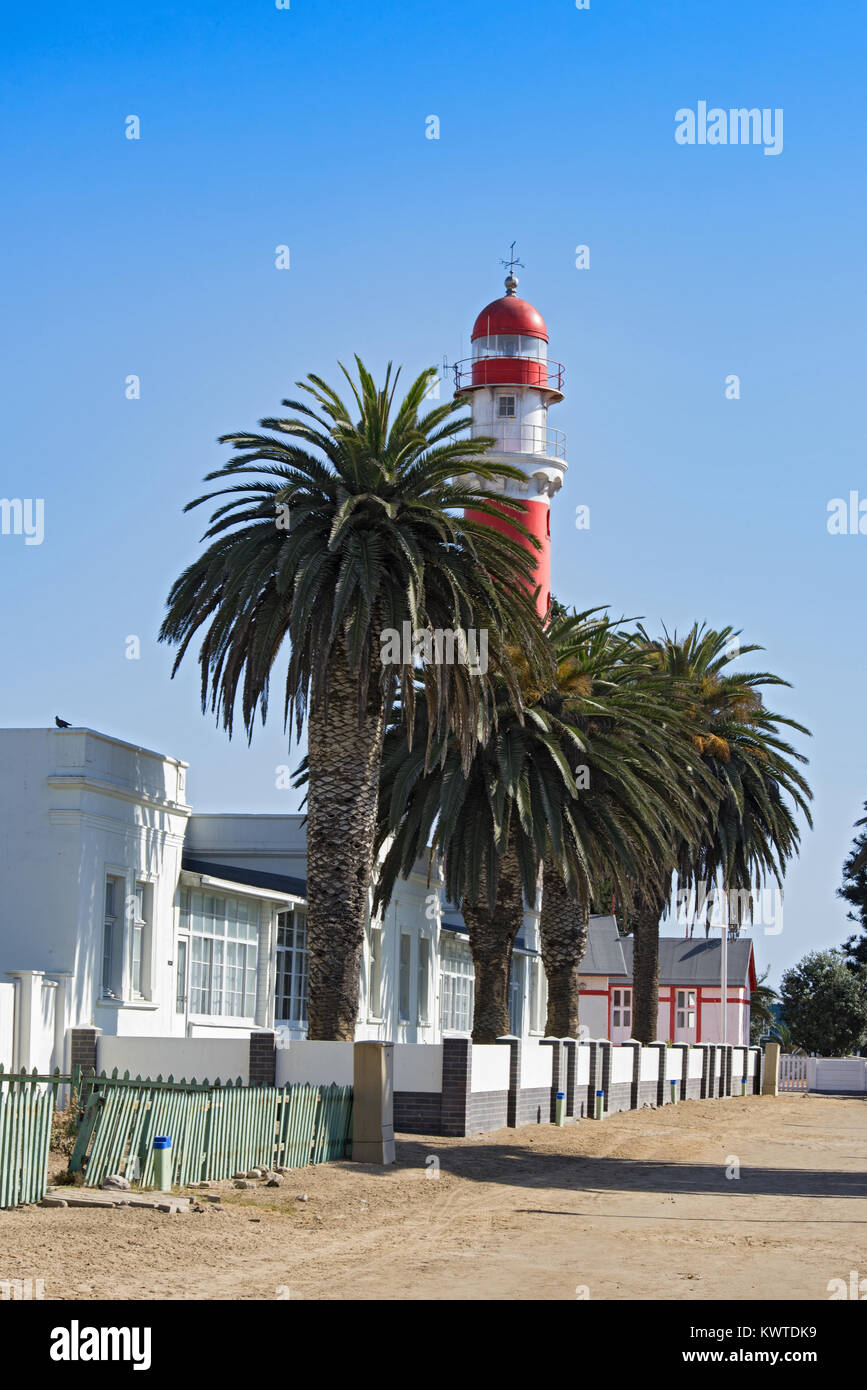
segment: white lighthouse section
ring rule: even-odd
[[[562,398],[560,391],[549,389],[547,346],[542,339],[522,335],[492,334],[475,341],[473,355],[474,379],[484,378],[487,384],[476,386],[471,393],[472,436],[494,438],[495,444],[487,453],[524,469],[526,482],[508,481],[504,493],[523,500],[531,498],[548,503],[553,494],[561,488],[567,467],[565,434],[548,426],[548,404],[551,397],[556,401]],[[512,380],[491,381],[492,376],[502,376]],[[559,381],[560,374],[555,368],[554,381]]]

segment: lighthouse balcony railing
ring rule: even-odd
[[[493,438],[495,442],[493,447],[497,452],[527,454],[562,460],[566,459],[566,434],[562,431],[546,427],[516,422],[507,422],[495,421],[489,426],[479,428],[477,432],[480,436]]]
[[[526,355],[501,352],[486,353],[482,356],[464,359],[452,364],[456,390],[487,385],[531,385],[560,393],[564,391],[565,370],[563,364]]]

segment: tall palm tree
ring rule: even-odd
[[[519,470],[483,457],[489,440],[458,437],[470,423],[455,401],[424,409],[435,369],[423,372],[396,405],[397,373],[390,366],[380,389],[357,358],[358,383],[342,368],[352,394],[349,405],[317,375],[298,383],[313,401],[284,400],[292,416],[261,420],[263,432],[223,435],[235,456],[207,478],[222,485],[191,502],[186,510],[220,499],[204,537],[211,544],[172,585],[160,638],[178,646],[173,674],[199,632],[202,706],[210,708],[231,737],[237,700],[249,740],[258,714],[266,721],[271,676],[284,643],[288,643],[283,716],[299,737],[306,719],[309,755],[307,892],[310,965],[309,1038],[347,1040],[354,1038],[360,965],[369,894],[384,727],[398,692],[412,715],[417,692],[422,697],[431,733],[451,734],[466,765],[490,711],[490,682],[495,678],[507,701],[519,702],[518,680],[506,643],[521,647],[541,673],[549,658],[531,594],[533,563],[518,539],[462,516],[466,507],[483,517],[498,517],[498,480],[521,477]],[[415,647],[385,661],[386,643],[406,622],[416,629],[481,629],[489,633],[489,673],[435,660],[420,667]]]
[[[408,875],[419,856],[441,856],[447,898],[460,905],[468,931],[475,970],[474,1042],[489,1043],[509,1032],[509,984],[513,944],[523,922],[524,901],[535,901],[542,857],[552,852],[567,882],[577,881],[583,872],[576,840],[569,819],[576,789],[572,765],[581,759],[582,742],[550,712],[533,703],[526,705],[520,720],[502,693],[487,735],[481,734],[469,769],[464,768],[457,739],[433,740],[432,755],[426,760],[423,752],[428,738],[426,707],[420,703],[415,710],[416,729],[408,752],[406,730],[400,720],[387,732],[376,843],[383,852],[375,894],[376,910],[388,902],[398,877]]]
[[[800,833],[794,812],[800,810],[810,826],[810,788],[795,764],[808,761],[779,735],[780,725],[808,735],[809,731],[797,722],[766,709],[760,691],[765,686],[788,686],[788,682],[769,672],[729,672],[725,668],[736,657],[762,649],[755,644],[737,646],[738,634],[730,627],[717,631],[696,623],[683,639],[666,634],[655,640],[640,626],[633,639],[667,684],[673,705],[683,710],[696,731],[693,735],[695,757],[690,782],[700,773],[711,775],[717,788],[716,803],[699,836],[684,835],[673,823],[669,828],[671,866],[680,892],[721,881],[727,893],[736,894],[740,914],[743,897],[770,875],[781,888],[786,863],[798,850]],[[673,877],[665,864],[639,876],[635,892],[633,924],[634,946],[633,1036],[647,1043],[657,1035],[659,962],[658,955],[659,924],[670,899]]]
[[[545,858],[540,921],[541,951],[548,984],[547,1032],[550,1036],[577,1037],[579,1026],[579,968],[587,946],[592,899],[613,895],[628,903],[632,883],[667,862],[669,829],[674,824],[685,838],[696,835],[700,816],[713,803],[707,778],[695,778],[694,795],[683,791],[687,766],[695,760],[687,724],[666,698],[667,691],[643,653],[604,618],[589,621],[586,613],[555,620],[548,633],[557,661],[557,687],[545,698],[583,741],[582,772],[572,813],[583,874],[576,887],[565,880],[553,853]]]

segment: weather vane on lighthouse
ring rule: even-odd
[[[510,259],[500,258],[500,264],[506,267],[508,271],[505,283],[508,295],[514,295],[518,284],[518,280],[514,273],[514,268],[517,266],[525,268],[523,263],[514,256],[516,241],[512,241],[510,251]]]

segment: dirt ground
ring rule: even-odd
[[[867,1100],[791,1095],[701,1102],[616,1115],[601,1122],[504,1130],[466,1140],[408,1137],[398,1141],[398,1163],[390,1170],[337,1162],[287,1174],[282,1188],[238,1190],[229,1183],[213,1183],[208,1190],[223,1196],[222,1210],[205,1201],[202,1212],[171,1216],[145,1210],[21,1208],[0,1213],[0,1279],[43,1278],[46,1299],[576,1299],[759,1299],[828,1300],[828,1280],[867,1272]]]

